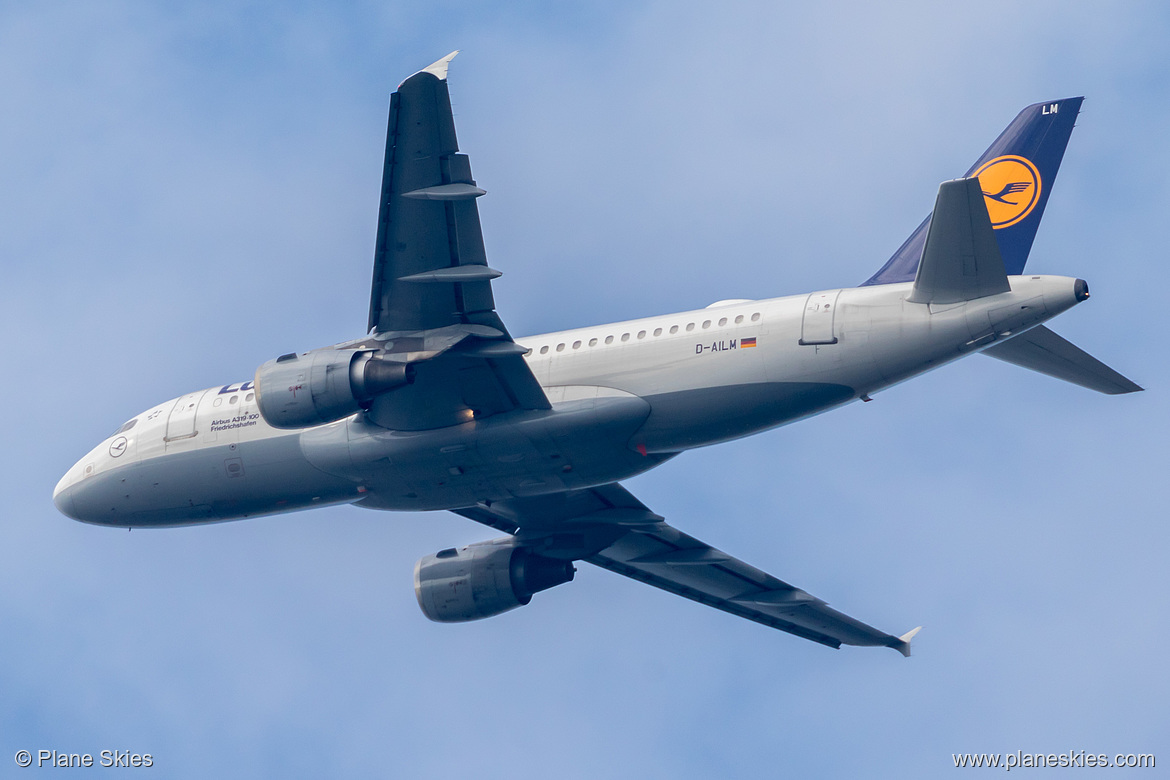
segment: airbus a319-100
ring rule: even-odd
[[[434,621],[472,621],[527,604],[536,592],[570,581],[580,560],[824,645],[886,646],[909,656],[912,632],[893,636],[830,608],[823,600],[675,529],[618,483],[688,450],[754,434],[841,406],[967,355],[981,353],[1110,394],[1142,389],[1048,329],[1043,323],[1089,297],[1082,279],[1024,274],[1024,267],[1082,100],[1062,99],[1026,107],[962,178],[941,184],[933,211],[874,276],[858,287],[761,300],[724,300],[703,309],[514,339],[495,310],[491,281],[501,274],[487,264],[476,199],[483,195],[456,140],[446,75],[452,54],[406,79],[391,97],[367,335],[334,346],[282,355],[261,365],[251,381],[192,392],[135,416],[68,470],[53,493],[59,511],[80,521],[118,527],[158,527],[208,523],[336,504],[400,511],[449,510],[505,533],[501,538],[429,555],[416,563],[413,582],[421,610]]]

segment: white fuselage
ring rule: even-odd
[[[373,426],[362,412],[334,423],[294,431],[272,428],[261,417],[250,382],[203,390],[148,409],[77,462],[59,482],[53,498],[63,512],[79,520],[118,526],[157,526],[212,522],[338,503],[402,510],[444,509],[610,483],[647,470],[683,450],[729,440],[804,418],[868,395],[1026,330],[1075,305],[1074,280],[1066,277],[1015,276],[1008,293],[942,306],[907,302],[910,283],[845,289],[765,300],[728,302],[700,310],[541,335],[517,340],[530,351],[526,360],[552,405],[551,411],[514,411],[439,429],[403,432]],[[378,402],[393,404],[393,390]]]

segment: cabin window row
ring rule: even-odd
[[[627,342],[632,338],[643,339],[650,335],[657,337],[663,335],[664,329],[660,327],[653,329],[652,334],[646,330],[640,330],[635,335],[630,332],[622,333],[619,338],[608,334],[604,339],[604,344],[613,344],[616,338],[619,342]],[[555,352],[563,352],[568,345],[573,349],[580,349],[586,342],[590,348],[599,345],[599,338],[595,337],[585,340],[576,340],[570,345],[566,342],[558,343],[555,347]],[[700,329],[708,329],[713,325],[713,320],[706,320],[701,323]],[[717,327],[725,327],[729,322],[729,318],[723,317],[718,320]],[[668,330],[669,334],[677,334],[680,329],[680,325],[671,325]],[[685,332],[695,331],[696,323],[691,322],[685,325]],[[734,324],[739,325],[745,321],[745,315],[739,315],[734,318]],[[539,351],[541,355],[549,354],[550,345],[543,345]],[[751,322],[758,322],[761,316],[758,312],[750,316]]]
[[[229,399],[229,404],[235,404],[239,403],[239,394],[233,394]],[[247,403],[251,403],[254,399],[255,395],[253,392],[249,392],[243,400]],[[223,403],[223,399],[220,396],[214,399],[212,405],[215,407],[219,407]]]

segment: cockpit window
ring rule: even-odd
[[[128,421],[123,424],[114,434],[115,435],[121,434],[127,432],[135,426],[137,422],[137,418]]]

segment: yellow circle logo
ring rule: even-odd
[[[1027,217],[1038,201],[1041,193],[1041,179],[1037,168],[1023,156],[1007,155],[991,160],[978,169],[974,174],[979,180],[993,228],[1000,229],[1014,225]]]

